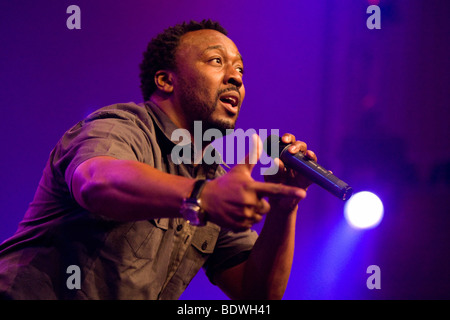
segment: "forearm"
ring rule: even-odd
[[[72,183],[73,194],[78,203],[91,212],[114,220],[125,221],[141,220],[167,217],[171,218],[179,216],[179,209],[184,197],[188,196],[192,188],[194,180],[179,176],[167,174],[145,164],[134,161],[118,160],[106,157],[98,157],[87,161],[81,165],[75,172]]]
[[[242,281],[242,291],[245,298],[256,299],[282,299],[287,285],[293,260],[295,239],[296,209],[287,215],[276,213],[268,213],[264,226],[248,260],[246,261]]]

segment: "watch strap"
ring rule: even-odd
[[[194,182],[193,189],[189,197],[184,199],[181,207],[180,212],[184,219],[188,221],[191,225],[196,226],[202,226],[206,224],[206,215],[205,211],[201,208],[200,197],[201,193],[205,185],[208,180],[204,179],[200,179]]]
[[[207,181],[206,179],[198,179],[194,184],[193,190],[192,191],[189,197],[189,199],[196,200],[198,200],[200,197],[202,191]]]

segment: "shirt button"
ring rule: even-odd
[[[205,249],[209,246],[208,245],[207,241],[204,241],[201,247],[202,249],[203,250],[207,250]]]
[[[183,226],[182,224],[179,224],[176,229],[178,232],[182,230]]]

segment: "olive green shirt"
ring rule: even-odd
[[[178,299],[192,279],[203,266],[211,282],[217,273],[246,260],[258,235],[253,231],[234,233],[209,222],[203,227],[193,227],[181,218],[171,219],[166,218],[131,222],[117,222],[91,213],[82,208],[73,198],[70,187],[73,174],[78,165],[90,158],[97,156],[110,156],[115,158],[140,161],[166,173],[187,177],[212,179],[224,174],[225,170],[218,164],[206,165],[174,164],[171,159],[171,151],[176,144],[171,139],[172,132],[177,128],[157,106],[148,102],[138,105],[133,103],[117,104],[99,109],[65,133],[51,153],[45,168],[34,198],[14,235],[0,245],[0,297],[8,299]],[[75,272],[72,266],[78,267],[80,272]]]

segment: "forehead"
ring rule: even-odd
[[[215,49],[219,48],[226,51],[229,55],[235,55],[241,58],[237,47],[232,40],[225,35],[215,30],[205,29],[204,30],[200,30],[189,32],[182,36],[180,40],[180,44],[178,48],[178,53],[185,54],[190,54],[201,55],[206,51],[211,49]]]

